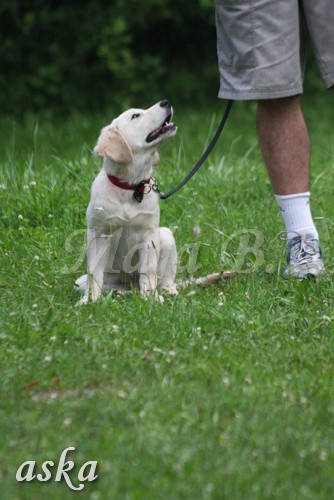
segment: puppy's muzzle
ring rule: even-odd
[[[146,142],[149,143],[153,142],[161,136],[169,132],[175,131],[176,130],[176,126],[171,121],[173,114],[173,109],[170,104],[168,100],[164,100],[159,103],[159,104],[161,108],[165,108],[168,114],[162,123],[159,127],[150,132],[146,138]]]

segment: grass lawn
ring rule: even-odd
[[[101,162],[90,154],[100,128],[113,117],[113,113],[94,117],[74,116],[65,120],[30,117],[22,124],[2,117],[0,124],[1,159],[0,178],[0,288],[1,302],[0,497],[6,499],[68,499],[79,495],[91,499],[323,499],[334,498],[334,340],[333,333],[334,203],[334,95],[323,95],[316,100],[303,100],[312,141],[312,208],[320,234],[327,275],[317,281],[287,282],[280,277],[285,260],[284,243],[277,237],[283,226],[256,142],[254,104],[236,104],[221,140],[206,164],[186,188],[161,205],[162,223],[173,229],[180,255],[180,278],[194,272],[197,277],[216,270],[238,270],[236,278],[206,289],[191,287],[174,297],[166,297],[164,305],[141,299],[136,292],[117,299],[110,296],[82,308],[75,308],[78,297],[72,283],[84,270],[85,215],[90,186]],[[195,110],[175,109],[175,121],[179,126],[179,135],[161,149],[162,161],[155,174],[161,189],[167,191],[176,185],[197,160],[220,118],[224,103],[218,103],[215,115],[212,109]],[[39,473],[44,460],[58,461],[62,451],[72,445],[77,450],[69,456],[77,463],[71,481],[77,485],[77,473],[84,461],[98,460],[98,480],[86,484],[81,494],[73,491],[63,482],[15,482],[16,469],[26,460],[35,460]],[[194,233],[195,225],[200,226],[200,235]]]

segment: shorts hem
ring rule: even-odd
[[[334,77],[331,73],[330,75],[328,75],[324,78],[324,82],[326,90],[333,90],[334,88]]]
[[[270,99],[288,97],[301,94],[303,93],[303,89],[302,85],[296,85],[296,86],[284,89],[276,89],[250,90],[244,91],[230,90],[222,88],[219,91],[218,97],[222,99],[243,100],[253,100]],[[332,86],[334,83],[334,79],[333,81]]]

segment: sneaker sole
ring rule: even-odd
[[[322,268],[311,268],[303,270],[304,269],[286,269],[283,273],[283,277],[286,279],[292,278],[302,280],[306,278],[315,278],[321,276],[325,274],[325,269],[324,267]]]

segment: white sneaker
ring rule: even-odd
[[[303,279],[307,277],[316,277],[325,274],[325,268],[322,259],[322,255],[318,240],[308,233],[307,235],[303,236],[299,235],[289,240],[287,245],[289,252],[287,259],[287,264],[283,273],[283,277],[287,278],[291,277],[299,279]]]

